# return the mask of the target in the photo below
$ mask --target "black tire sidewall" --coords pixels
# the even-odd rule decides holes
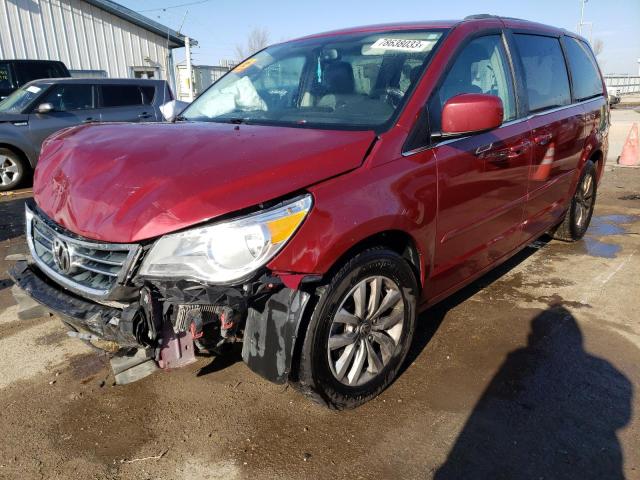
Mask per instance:
[[[596,171],[594,163],[590,160],[586,162],[581,175],[574,195],[571,202],[570,219],[571,237],[576,240],[581,239],[585,234],[590,224],[591,219],[595,206],[597,191]],[[577,225],[577,197],[584,180],[587,175],[591,175],[593,184],[593,198],[587,220],[582,228]]]
[[[26,170],[24,160],[17,154],[11,150],[4,148],[0,148],[0,156],[5,156],[11,158],[17,165],[19,169],[17,180],[15,180],[9,185],[0,185],[0,191],[7,191],[15,189],[21,185],[25,177]]]
[[[305,371],[312,388],[318,393],[332,406],[338,408],[350,408],[361,404],[379,394],[392,382],[405,359],[414,334],[418,293],[415,276],[411,268],[404,259],[393,251],[372,249],[357,256],[344,268],[338,272],[321,297],[312,316],[307,333],[303,350],[306,354],[307,366],[300,371]],[[393,358],[385,367],[382,373],[364,385],[351,387],[343,384],[336,379],[331,371],[327,355],[328,339],[333,318],[344,297],[358,283],[366,277],[381,275],[388,277],[400,287],[405,310],[404,327]]]

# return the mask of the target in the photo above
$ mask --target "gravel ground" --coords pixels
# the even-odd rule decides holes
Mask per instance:
[[[0,199],[0,478],[155,479],[439,478],[556,478],[640,479],[640,323],[637,316],[640,305],[640,169],[606,168],[592,225],[585,240],[571,245],[542,238],[506,264],[424,314],[404,373],[383,395],[355,411],[332,412],[310,403],[290,389],[268,383],[250,372],[236,353],[227,358],[202,358],[184,369],[153,375],[129,386],[115,386],[106,359],[66,335],[62,324],[54,317],[19,322],[10,292],[5,255],[25,251],[22,210],[27,191]]]

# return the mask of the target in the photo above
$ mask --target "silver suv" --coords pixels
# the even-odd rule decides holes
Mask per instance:
[[[99,122],[146,122],[161,121],[163,118],[159,107],[174,98],[166,81],[133,79],[43,79],[30,82],[14,92],[0,103],[0,191],[12,190],[18,186],[35,165],[44,139],[58,130],[84,123]]]

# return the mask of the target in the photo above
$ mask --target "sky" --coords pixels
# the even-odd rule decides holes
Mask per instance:
[[[444,19],[460,19],[470,14],[487,13],[521,18],[548,24],[576,31],[580,16],[581,0],[451,0],[438,2],[429,0],[323,0],[317,1],[261,0],[116,0],[121,4],[196,39],[200,45],[193,50],[193,64],[217,65],[221,59],[233,59],[236,45],[245,43],[249,33],[254,27],[266,28],[273,43],[314,33],[346,27],[387,22]],[[602,40],[604,48],[598,59],[604,73],[627,73],[638,74],[640,54],[640,0],[587,0],[584,12],[584,21],[593,23],[592,38]],[[184,48],[175,52],[176,62],[184,60]],[[590,27],[586,24],[582,34],[589,39]]]

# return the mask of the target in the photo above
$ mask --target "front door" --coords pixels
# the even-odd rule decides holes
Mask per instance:
[[[40,99],[39,104],[50,103],[53,107],[53,111],[46,113],[40,113],[32,112],[29,116],[29,136],[38,154],[43,140],[58,130],[83,123],[88,123],[100,121],[100,113],[95,107],[93,86],[89,84],[71,84],[61,83],[51,87],[47,93]]]
[[[528,122],[518,120],[511,66],[507,59],[505,43],[502,34],[477,37],[463,48],[430,104],[432,126],[439,124],[442,107],[449,98],[462,93],[481,93],[499,96],[503,101],[505,125],[491,131],[441,142],[434,148],[437,164],[438,186],[438,208],[435,261],[428,293],[432,298],[454,288],[506,255],[522,242],[522,220],[527,191],[527,182],[531,159],[531,143]],[[433,118],[433,111],[437,111],[437,118]]]

